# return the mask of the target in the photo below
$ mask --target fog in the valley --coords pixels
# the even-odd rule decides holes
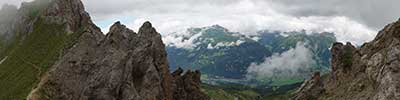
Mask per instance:
[[[255,63],[251,64],[247,70],[248,74],[247,77],[250,78],[266,78],[274,76],[281,76],[283,75],[288,76],[292,76],[299,75],[300,71],[311,67],[315,62],[312,58],[313,54],[311,50],[305,46],[307,44],[299,42],[297,44],[295,48],[292,48],[287,51],[280,54],[275,54],[270,57],[265,58],[264,62],[257,64]]]
[[[13,25],[14,21],[15,22],[17,15],[17,10],[18,10],[17,6],[11,5],[6,5],[8,4],[1,6],[0,15],[0,36],[4,38],[1,39],[5,40],[9,40],[7,39],[10,38],[13,34],[14,23]]]

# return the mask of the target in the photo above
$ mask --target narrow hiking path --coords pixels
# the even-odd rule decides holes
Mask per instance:
[[[7,55],[5,58],[4,58],[0,61],[0,65],[9,58],[8,57]]]
[[[32,63],[20,58],[21,62],[22,60],[24,64],[25,63],[29,65],[30,65],[39,72],[37,76],[37,80],[38,78],[40,81],[42,72],[41,67],[38,66]]]

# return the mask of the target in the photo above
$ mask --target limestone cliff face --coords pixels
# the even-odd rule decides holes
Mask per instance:
[[[378,33],[377,37],[372,41],[364,44],[361,48],[356,48],[348,42],[345,46],[341,43],[335,43],[331,49],[332,55],[332,70],[331,74],[323,78],[323,84],[324,92],[318,95],[315,99],[347,100],[400,100],[400,57],[400,21],[398,21],[388,25]],[[311,89],[299,90],[294,99],[303,100],[307,100],[296,98],[297,97],[306,98],[310,96],[306,94],[313,93],[308,91],[315,91],[315,88],[309,88]],[[308,86],[317,85],[305,82],[303,85]],[[311,82],[316,79],[310,79]]]
[[[161,39],[161,35],[153,28],[150,22],[145,22],[137,34],[117,21],[110,29],[109,33],[105,36],[92,22],[89,15],[84,9],[82,2],[79,0],[50,0],[41,16],[45,23],[56,23],[66,25],[64,30],[68,33],[79,34],[78,38],[74,41],[72,46],[64,49],[62,55],[41,79],[39,85],[31,92],[27,98],[29,100],[189,100],[206,100],[209,98],[200,91],[200,72],[187,72],[182,77],[181,74],[173,76],[170,74],[165,47]]]

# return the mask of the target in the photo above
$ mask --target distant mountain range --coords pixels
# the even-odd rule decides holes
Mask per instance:
[[[320,71],[324,72],[328,71],[330,55],[329,47],[336,41],[336,39],[333,33],[307,33],[304,31],[282,32],[276,31],[267,31],[269,30],[260,31],[255,35],[247,35],[237,32],[232,32],[222,26],[216,25],[198,28],[189,28],[183,33],[174,33],[164,36],[164,42],[166,42],[167,46],[168,59],[170,63],[170,70],[172,71],[180,67],[184,69],[199,69],[204,73],[202,78],[204,82],[210,79],[235,79],[260,82],[266,83],[270,83],[274,81],[292,81],[288,83],[300,82],[311,73],[315,71]],[[316,63],[312,63],[309,67],[298,66],[299,70],[297,71],[304,71],[303,75],[298,75],[292,76],[284,75],[283,70],[277,70],[273,72],[272,76],[266,76],[267,78],[253,80],[249,80],[249,67],[253,65],[260,65],[274,55],[279,55],[289,51],[293,51],[299,43],[311,52],[311,59]],[[297,60],[295,59],[283,59],[286,60]],[[175,41],[170,42],[171,39],[175,39]]]

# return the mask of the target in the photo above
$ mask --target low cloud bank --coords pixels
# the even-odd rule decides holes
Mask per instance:
[[[248,76],[248,78],[264,78],[273,77],[274,75],[285,76],[292,76],[301,74],[300,71],[311,67],[315,62],[312,58],[313,53],[310,49],[305,46],[307,44],[303,43],[297,43],[296,47],[289,50],[280,54],[275,54],[270,57],[266,58],[264,62],[260,63],[261,64],[252,63],[247,70]]]

